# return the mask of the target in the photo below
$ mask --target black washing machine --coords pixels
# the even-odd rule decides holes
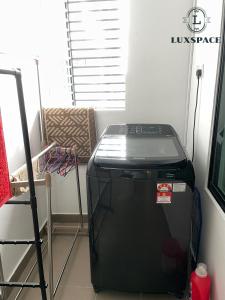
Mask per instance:
[[[158,124],[125,124],[123,125],[111,125],[104,132],[88,164],[87,177],[89,232],[91,271],[92,284],[97,292],[105,289],[131,292],[154,293],[168,293],[183,297],[187,288],[190,272],[190,257],[191,227],[194,181],[194,172],[192,164],[187,158],[175,131],[170,125]]]

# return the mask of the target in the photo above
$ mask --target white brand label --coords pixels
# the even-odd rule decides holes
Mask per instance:
[[[185,192],[186,190],[186,183],[173,183],[173,192]]]

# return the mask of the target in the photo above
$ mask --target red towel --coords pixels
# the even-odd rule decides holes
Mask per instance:
[[[7,160],[5,145],[4,139],[2,122],[1,113],[0,114],[0,207],[12,197],[12,194],[10,184],[8,167]]]

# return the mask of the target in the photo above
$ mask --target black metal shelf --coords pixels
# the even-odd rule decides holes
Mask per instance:
[[[33,282],[28,283],[22,282],[0,282],[0,285],[4,287],[15,287],[30,288],[41,288],[41,285],[37,283],[31,283]],[[47,284],[46,287],[47,289]]]
[[[19,201],[15,200],[10,200],[4,204],[11,205],[9,204],[18,205],[31,205],[31,202],[28,200],[23,200],[25,201],[17,200]]]
[[[39,225],[37,209],[37,204],[35,188],[31,155],[28,129],[26,113],[24,99],[22,82],[21,71],[17,69],[10,70],[0,69],[0,74],[9,75],[15,77],[16,81],[17,90],[22,129],[26,162],[28,176],[28,180],[30,196],[30,200],[22,201],[16,201],[12,200],[8,202],[8,204],[31,205],[32,216],[33,222],[34,236],[34,240],[4,240],[0,241],[0,245],[4,245],[33,244],[36,249],[37,260],[39,275],[39,283],[17,282],[0,282],[0,287],[3,287],[40,288],[41,292],[42,300],[47,300],[47,296],[46,291],[47,285],[45,281],[43,265],[43,261],[41,247],[42,241],[40,238]]]
[[[28,244],[32,245],[30,244],[36,245],[34,244],[38,243],[42,244],[44,242],[41,240],[37,241],[33,240],[0,240],[0,245],[24,245],[22,244],[30,245]]]

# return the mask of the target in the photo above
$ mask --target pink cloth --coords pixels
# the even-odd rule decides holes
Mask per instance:
[[[10,184],[8,167],[7,160],[5,145],[4,138],[2,122],[1,113],[0,115],[0,207],[9,200],[12,196],[11,188]]]

